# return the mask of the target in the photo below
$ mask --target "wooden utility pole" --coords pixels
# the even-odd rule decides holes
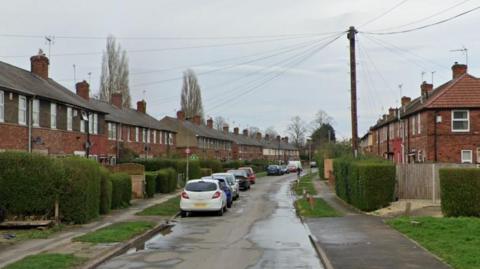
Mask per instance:
[[[356,158],[358,151],[358,134],[357,111],[357,90],[356,71],[356,67],[355,44],[355,36],[358,32],[356,30],[352,25],[349,29],[347,36],[350,42],[350,68],[351,90],[351,110],[352,132],[352,144],[353,154]]]

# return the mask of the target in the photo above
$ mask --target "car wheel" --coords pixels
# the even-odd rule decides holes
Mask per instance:
[[[232,201],[228,202],[227,203],[227,208],[231,208],[232,206]]]
[[[223,216],[224,210],[223,206],[218,212],[217,210],[217,215],[219,216]]]
[[[188,214],[189,213],[183,210],[181,210],[180,214],[182,218],[183,218],[187,217]]]

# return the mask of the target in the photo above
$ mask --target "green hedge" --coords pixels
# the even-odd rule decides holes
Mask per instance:
[[[145,171],[158,171],[163,169],[172,168],[178,173],[183,174],[185,179],[186,169],[186,159],[172,159],[154,158],[152,159],[138,159],[134,160],[134,164],[135,163],[141,164],[145,166]],[[189,160],[189,179],[196,179],[200,178],[200,160]]]
[[[395,174],[395,166],[390,163],[373,160],[353,160],[348,158],[334,159],[334,169],[336,189],[337,196],[356,207],[364,211],[372,211],[389,205],[394,200]]]
[[[212,169],[208,168],[201,168],[200,171],[201,177],[207,176],[211,176],[213,173]]]
[[[63,186],[64,170],[61,163],[57,160],[41,155],[16,152],[4,152],[0,154],[0,208],[4,208],[8,215],[42,215],[53,216],[55,199],[60,195]]]
[[[218,173],[223,172],[223,169],[222,164],[220,161],[216,160],[200,160],[200,167],[203,168],[207,168],[211,169],[213,173]]]
[[[131,204],[130,203],[132,192],[132,188],[131,179],[129,175],[124,173],[114,173],[110,175],[112,186],[112,209],[127,207]]]
[[[145,175],[146,185],[145,189],[146,195],[147,198],[151,198],[155,196],[154,195],[156,191],[156,184],[158,173],[154,172],[146,172]]]
[[[62,159],[62,161],[65,171],[65,179],[67,182],[63,192],[60,197],[60,212],[66,222],[85,223],[99,216],[100,208],[100,189],[101,177],[100,166],[96,161],[78,157],[69,157]]]
[[[109,213],[111,208],[112,202],[112,183],[110,178],[110,174],[108,170],[104,168],[102,168],[100,172],[101,172],[101,176],[100,195],[100,214],[105,214]]]
[[[156,172],[157,175],[156,180],[156,192],[161,193],[170,193],[175,191],[177,187],[177,175],[176,171],[172,168],[168,168],[166,169],[162,169]]]
[[[446,168],[440,170],[441,207],[445,216],[453,217],[466,216],[471,216],[480,217],[480,170],[475,168]]]

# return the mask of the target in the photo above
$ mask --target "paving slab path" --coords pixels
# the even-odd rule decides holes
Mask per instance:
[[[444,269],[451,268],[435,256],[384,223],[381,217],[366,215],[358,211],[338,198],[325,181],[314,181],[320,197],[337,210],[344,213],[344,217],[328,218],[309,218],[305,220],[318,245],[326,255],[333,268],[346,269],[374,269],[378,268],[399,269]]]

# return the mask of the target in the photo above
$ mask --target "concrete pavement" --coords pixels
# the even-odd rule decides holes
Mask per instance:
[[[412,241],[393,229],[386,225],[380,217],[365,215],[353,209],[338,198],[331,190],[324,181],[317,181],[316,185],[320,197],[324,199],[334,208],[345,214],[345,217],[306,219],[306,223],[318,244],[324,251],[334,268],[349,269],[373,269],[377,268],[400,269],[444,269],[451,268],[436,257]]]

